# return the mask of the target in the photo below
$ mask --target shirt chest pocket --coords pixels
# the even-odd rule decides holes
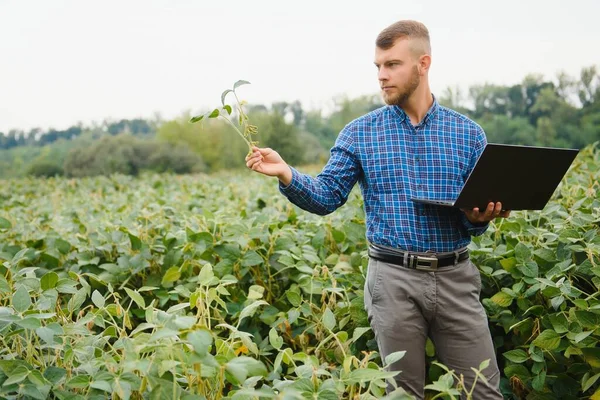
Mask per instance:
[[[376,191],[386,193],[396,193],[404,191],[409,185],[410,174],[412,173],[412,169],[407,158],[399,155],[390,155],[388,156],[382,155],[368,158],[364,164],[364,168],[366,183]]]

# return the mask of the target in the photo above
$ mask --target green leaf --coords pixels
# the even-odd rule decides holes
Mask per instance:
[[[224,105],[223,107],[223,111],[224,109],[230,116],[232,113],[232,107],[228,105]]]
[[[101,390],[107,392],[112,392],[112,388],[109,382],[102,380],[96,380],[98,381],[93,381],[90,385],[90,387],[96,389]]]
[[[12,293],[12,289],[7,280],[0,274],[0,295]]]
[[[3,386],[8,386],[13,384],[18,383],[26,379],[30,372],[25,366],[21,365],[18,365],[12,373],[8,374],[8,378],[3,384]]]
[[[267,376],[267,370],[264,364],[261,362],[252,358],[244,356],[240,357],[234,358],[225,364],[226,371],[230,373],[235,379],[233,383],[239,384],[244,382],[248,376]]]
[[[51,329],[47,327],[40,327],[36,329],[36,333],[45,343],[49,344],[53,344],[54,342],[54,338],[55,332]]]
[[[205,264],[202,268],[199,275],[199,283],[202,285],[209,286],[212,282],[214,277],[215,277],[212,266],[211,264]]]
[[[220,110],[215,108],[208,116],[208,118],[217,118],[220,114]]]
[[[387,366],[392,364],[398,361],[404,357],[406,353],[406,351],[397,351],[387,355],[385,358],[384,364]]]
[[[324,312],[323,315],[323,323],[326,329],[331,330],[333,330],[336,324],[336,320],[334,315],[332,311],[327,307]]]
[[[34,384],[30,383],[25,383],[20,386],[20,394],[24,395],[25,398],[30,399],[44,400],[48,398],[50,387],[49,385],[38,387]]]
[[[488,368],[490,363],[490,359],[486,359],[480,363],[478,371],[483,371]]]
[[[133,235],[130,233],[128,233],[128,234],[130,241],[132,250],[140,250],[142,246],[142,242],[141,241],[137,236]]]
[[[243,80],[239,80],[234,84],[233,89],[234,91],[240,86],[248,84],[250,84],[250,82]]]
[[[32,370],[28,376],[28,380],[35,385],[39,387],[45,386],[49,383],[42,375],[38,370]]]
[[[292,306],[297,307],[300,305],[302,300],[301,295],[298,291],[294,290],[287,290],[286,293],[287,300],[289,301]]]
[[[260,306],[269,304],[265,301],[263,300],[259,300],[250,304],[244,308],[241,312],[239,317],[239,321],[240,321],[244,318],[252,316]]]
[[[192,117],[190,120],[191,123],[195,123],[201,121],[204,117],[204,115],[200,115],[198,116]]]
[[[105,300],[98,290],[94,290],[91,297],[92,301],[96,307],[100,308],[100,309],[104,307],[105,303]]]
[[[501,292],[496,293],[490,300],[496,304],[502,307],[508,307],[512,303],[513,299],[514,298],[507,293],[501,291]]]
[[[551,300],[551,304],[554,309],[557,310],[558,310],[560,306],[564,301],[564,297],[561,295],[562,296],[557,296],[552,298]]]
[[[112,383],[111,388],[112,388],[112,392],[116,393],[119,397],[121,399],[125,400],[129,400],[131,396],[131,385],[128,381],[115,379]]]
[[[595,329],[599,327],[600,323],[600,316],[592,312],[588,311],[580,310],[576,310],[575,314],[578,320],[584,328]]]
[[[546,377],[546,371],[542,371],[532,379],[532,385],[533,389],[539,392],[542,392],[544,388],[544,385]]]
[[[264,287],[257,285],[253,285],[249,288],[248,299],[257,300],[262,298],[264,293]]]
[[[516,270],[517,262],[516,258],[512,257],[508,258],[506,258],[499,261],[503,269],[510,273],[514,272]]]
[[[534,255],[540,258],[545,261],[555,263],[556,261],[556,252],[552,250],[544,248],[538,248],[534,251]]]
[[[281,349],[281,348],[283,344],[283,340],[278,334],[275,328],[271,328],[269,332],[269,341],[271,345],[272,346],[277,350]]]
[[[66,384],[67,387],[75,389],[84,389],[88,387],[91,379],[92,378],[88,375],[77,375],[68,381]]]
[[[263,263],[263,260],[261,256],[255,251],[252,250],[245,253],[241,261],[242,265],[248,267],[258,265]]]
[[[585,331],[575,334],[572,338],[573,342],[578,343],[580,342],[592,334],[595,331]]]
[[[534,278],[538,276],[538,264],[532,261],[529,261],[522,265],[520,265],[518,269],[526,276],[532,278]]]
[[[455,395],[459,394],[457,390],[453,389],[454,379],[452,373],[448,372],[440,377],[438,380],[424,387],[427,389],[433,390],[442,393],[451,393]]]
[[[175,266],[173,266],[166,271],[163,277],[161,282],[163,286],[168,285],[176,281],[180,278],[181,274],[179,270],[179,267]]]
[[[55,246],[59,251],[62,254],[67,254],[71,249],[71,244],[67,241],[59,238],[55,240]]]
[[[585,392],[592,386],[593,386],[596,381],[600,378],[600,373],[597,373],[583,382],[582,387],[582,391]]]
[[[349,376],[346,380],[346,383],[351,384],[370,382],[375,380],[382,379],[380,380],[391,378],[395,376],[401,372],[397,371],[389,371],[367,368],[361,369],[356,369],[350,372]]]
[[[226,89],[221,95],[221,102],[225,107],[225,99],[227,95],[234,91],[231,89]],[[231,114],[231,111],[229,111],[229,114]]]
[[[77,290],[74,296],[72,296],[68,303],[68,308],[70,312],[74,312],[78,310],[85,301],[87,297],[87,292],[85,288],[80,288],[82,289]]]
[[[545,329],[533,342],[534,345],[544,350],[553,350],[557,348],[560,344],[561,337],[554,330],[550,329]]]
[[[358,327],[356,328],[355,328],[353,333],[352,340],[353,342],[359,339],[362,335],[372,329],[369,327]]]
[[[516,258],[520,263],[524,263],[528,261],[530,261],[532,253],[531,249],[528,246],[521,242],[519,242],[515,247],[515,254]]]
[[[125,290],[128,295],[141,309],[145,309],[145,303],[144,299],[137,291],[129,289],[130,288],[125,288]]]
[[[504,353],[503,352],[503,356],[512,362],[517,363],[522,363],[528,360],[529,358],[528,354],[523,350],[521,349],[514,349],[516,350],[511,350]]]
[[[66,372],[67,372],[65,369],[53,366],[49,366],[44,372],[43,375],[48,381],[54,385],[56,385],[66,376]]]
[[[12,225],[10,221],[2,217],[0,217],[0,229],[11,229],[12,227]]]
[[[583,354],[585,360],[591,367],[596,368],[600,368],[600,348],[596,347],[594,348],[582,348],[581,350]]]
[[[71,279],[59,279],[56,286],[56,290],[60,293],[67,294],[75,294],[77,291],[76,287],[78,283]]]
[[[169,338],[173,337],[178,336],[179,332],[176,330],[171,329],[167,328],[160,328],[154,332],[148,340],[148,342],[153,342],[158,341],[165,338]]]
[[[40,327],[41,327],[41,323],[39,319],[29,317],[16,322],[16,324],[26,329],[34,330]]]
[[[515,376],[519,377],[522,381],[526,381],[531,377],[531,373],[530,372],[524,365],[518,364],[513,364],[506,366],[504,369],[505,376],[510,379],[511,377]]]
[[[556,332],[560,334],[567,333],[569,330],[569,322],[566,317],[563,313],[560,313],[556,314],[551,314],[549,317],[551,323],[553,328]]]
[[[57,283],[59,279],[59,276],[54,272],[47,272],[41,279],[41,289],[43,290],[47,290],[53,288],[55,288]]]
[[[161,289],[159,287],[151,286],[144,286],[140,288],[136,291],[140,292],[153,291]]]
[[[14,308],[17,312],[21,313],[25,311],[30,307],[32,303],[28,291],[24,286],[20,286],[13,295],[12,299],[12,303]]]

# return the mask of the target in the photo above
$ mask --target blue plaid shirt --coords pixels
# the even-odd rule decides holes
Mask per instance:
[[[419,124],[414,126],[403,110],[397,106],[386,106],[373,111],[351,122],[341,131],[331,152],[330,159],[320,174],[315,177],[303,174],[292,168],[292,182],[287,186],[280,185],[280,191],[293,203],[305,210],[321,215],[331,213],[345,203],[352,188],[358,180],[363,195],[366,218],[366,235],[369,242],[415,252],[448,252],[467,246],[470,242],[471,235],[479,235],[486,231],[488,225],[476,226],[469,222],[463,212],[455,208],[419,204],[411,201],[412,196],[439,200],[455,200],[486,144],[485,134],[481,127],[463,115],[442,106],[434,99],[433,105]]]

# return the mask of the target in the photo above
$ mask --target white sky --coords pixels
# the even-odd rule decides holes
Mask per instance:
[[[306,109],[328,106],[335,95],[347,94],[352,97],[379,92],[373,62],[375,37],[384,28],[399,19],[418,19],[429,27],[434,58],[430,78],[433,93],[441,93],[448,85],[464,88],[481,83],[518,84],[527,73],[540,73],[551,79],[561,70],[577,77],[583,66],[600,65],[600,0],[505,0],[501,1],[467,0],[385,0],[371,1],[345,0],[233,0],[225,1],[177,0],[0,0],[0,132],[14,128],[26,130],[34,127],[64,129],[79,122],[86,124],[104,119],[151,118],[156,111],[166,118],[173,118],[188,110],[194,112],[220,104],[220,93],[239,79],[249,80],[252,84],[239,89],[240,95],[252,103],[300,100]]]

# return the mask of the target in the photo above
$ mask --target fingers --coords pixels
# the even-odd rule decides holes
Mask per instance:
[[[497,201],[496,203],[490,202],[483,217],[482,221],[490,221],[496,218],[508,218],[510,215],[510,210],[503,210],[502,203]]]
[[[260,152],[256,151],[253,152],[253,153],[247,156],[246,157],[246,166],[251,169],[256,170],[261,166],[263,159],[263,157]]]
[[[479,208],[473,208],[472,210],[466,209],[460,209],[465,213],[470,222],[479,223],[488,222],[493,220],[499,217],[504,218],[508,218],[510,215],[510,210],[502,210],[502,203],[500,202],[495,203],[490,201],[484,211],[480,211]]]
[[[493,202],[489,202],[483,214],[480,215],[480,218],[478,218],[480,222],[490,221],[493,217],[495,204]]]
[[[253,149],[254,151],[258,151],[262,156],[266,157],[272,153],[273,153],[274,150],[270,148],[259,148],[254,146]]]

